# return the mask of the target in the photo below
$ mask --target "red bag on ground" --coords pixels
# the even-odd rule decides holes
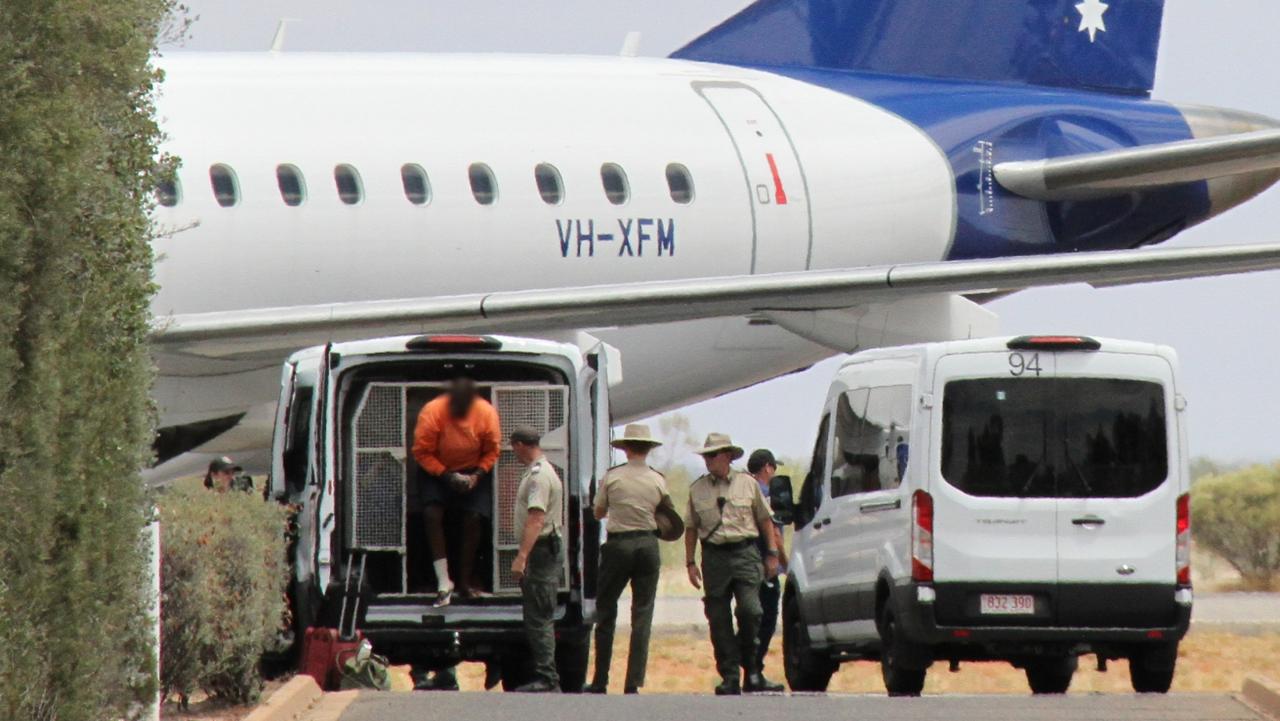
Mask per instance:
[[[348,641],[341,640],[337,629],[330,628],[310,627],[306,631],[303,641],[299,672],[313,677],[323,690],[337,690],[340,682],[340,672],[337,660],[340,653],[357,650],[363,638],[363,632],[357,632],[356,637]]]

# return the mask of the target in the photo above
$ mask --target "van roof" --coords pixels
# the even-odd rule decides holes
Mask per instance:
[[[1007,352],[1011,341],[1020,338],[1041,336],[1010,335],[1002,336],[930,343],[907,346],[881,348],[860,352],[850,356],[841,367],[843,368],[875,360],[921,356],[926,355],[936,357],[956,354],[990,352]],[[1176,355],[1172,348],[1154,343],[1090,336],[1086,336],[1102,345],[1099,351],[1159,356],[1173,360]],[[1064,334],[1041,334],[1058,338]],[[1082,337],[1077,334],[1066,334],[1071,336]]]
[[[574,361],[575,366],[581,363],[582,349],[574,344],[549,340],[499,335],[483,335],[501,343],[500,353],[546,354],[562,356]],[[332,351],[348,357],[410,353],[406,345],[411,341],[425,336],[421,334],[377,338],[333,343]],[[324,346],[315,346],[298,351],[291,356],[290,360],[295,362],[303,360],[316,358],[323,352]],[[454,336],[459,334],[438,334]]]

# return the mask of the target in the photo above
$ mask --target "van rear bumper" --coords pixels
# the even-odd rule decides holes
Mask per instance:
[[[914,643],[928,646],[1053,644],[1095,647],[1175,642],[1181,639],[1189,629],[1192,604],[1176,602],[1174,585],[1070,584],[1007,584],[949,583],[926,586],[907,584],[898,587],[893,599],[904,637]],[[1035,614],[1021,616],[987,616],[980,613],[977,600],[982,593],[1024,593],[1036,596]],[[933,602],[921,602],[918,588],[932,589]]]
[[[483,607],[452,606],[447,609],[456,617],[464,617],[470,620],[450,622],[429,607],[384,605],[370,605],[359,628],[377,652],[397,664],[409,664],[425,668],[441,668],[463,661],[485,661],[499,658],[514,647],[524,648],[527,643],[520,607],[509,604],[491,603],[492,618],[481,620]],[[595,618],[585,616],[580,603],[572,602],[560,606],[554,615],[558,643],[585,643]]]

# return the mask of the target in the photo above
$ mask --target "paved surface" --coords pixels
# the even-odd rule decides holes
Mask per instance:
[[[1222,594],[1197,594],[1193,608],[1193,623],[1208,626],[1238,626],[1243,627],[1280,626],[1280,594],[1268,593],[1226,593]],[[679,597],[658,598],[655,610],[654,626],[664,627],[703,626],[705,622],[701,600],[697,598]],[[619,623],[623,625],[629,623],[628,615],[629,599],[625,599],[621,605]]]
[[[863,721],[1132,721],[1259,721],[1263,718],[1232,697],[1223,695],[1175,695],[1167,696],[1103,695],[1059,697],[957,696],[898,699],[870,696],[775,696],[727,699],[710,696],[657,695],[633,697],[611,696],[525,696],[493,692],[487,693],[363,693],[338,717],[343,721],[552,721],[568,719],[622,721],[693,719],[700,721],[741,721],[745,719],[784,719],[788,721],[831,721],[836,718]]]

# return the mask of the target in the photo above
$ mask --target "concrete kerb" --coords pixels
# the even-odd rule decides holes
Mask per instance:
[[[1269,718],[1280,721],[1280,685],[1273,680],[1254,676],[1246,679],[1242,691],[1243,700],[1253,708]]]
[[[294,721],[302,717],[323,695],[323,691],[310,675],[301,674],[291,679],[272,694],[258,707],[245,717],[244,721]]]

